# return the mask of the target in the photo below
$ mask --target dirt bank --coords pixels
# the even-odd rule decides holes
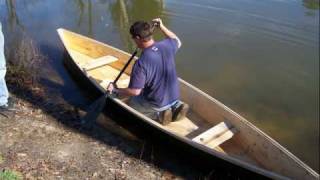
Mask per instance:
[[[180,178],[167,171],[156,167],[150,163],[140,159],[144,143],[142,142],[129,140],[120,136],[105,130],[98,126],[89,129],[79,124],[79,119],[80,115],[78,110],[64,100],[59,91],[52,87],[41,85],[41,77],[49,77],[53,78],[57,77],[46,62],[50,62],[47,57],[42,54],[36,44],[29,38],[23,34],[20,36],[15,37],[13,41],[6,44],[6,54],[8,69],[6,78],[10,93],[15,97],[17,111],[13,114],[7,114],[8,117],[0,115],[0,173],[0,177],[5,177],[4,172],[15,171],[21,174],[24,179],[142,179],[165,179]]]
[[[140,143],[136,142],[131,142],[108,132],[98,133],[103,130],[98,127],[89,130],[85,129],[78,131],[62,124],[51,116],[31,104],[18,98],[18,110],[15,115],[9,118],[0,117],[0,154],[3,160],[0,165],[0,170],[8,169],[17,171],[21,173],[25,179],[181,179],[177,176],[173,175],[169,172],[157,168],[152,165],[130,155],[131,154],[138,157],[142,147]],[[71,118],[75,114],[70,114],[64,118]],[[81,126],[74,122],[73,127]],[[88,134],[95,136],[95,132],[97,137],[90,137]]]

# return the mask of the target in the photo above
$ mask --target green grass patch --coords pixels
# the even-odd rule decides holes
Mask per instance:
[[[0,180],[22,180],[22,175],[18,172],[10,170],[4,170],[0,172]]]

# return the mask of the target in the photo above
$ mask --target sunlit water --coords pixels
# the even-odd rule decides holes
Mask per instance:
[[[62,64],[63,56],[63,48],[55,29],[62,27],[91,37],[110,44],[121,49],[132,52],[134,47],[128,32],[131,23],[138,19],[149,20],[156,17],[161,17],[166,25],[180,36],[183,45],[176,58],[179,76],[193,84],[230,107],[275,139],[314,169],[319,170],[319,23],[319,9],[310,3],[320,1],[276,0],[259,1],[247,0],[232,1],[228,0],[187,0],[183,1],[171,0],[164,1],[158,0],[58,0],[54,1],[48,0],[0,0],[0,19],[3,24],[7,43],[23,32],[35,40],[44,54],[48,56],[51,67],[50,81],[66,100],[76,105],[83,106],[83,99],[79,89],[74,83]],[[159,32],[155,38],[161,38]]]

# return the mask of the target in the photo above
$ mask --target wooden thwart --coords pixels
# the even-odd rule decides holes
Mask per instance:
[[[118,60],[119,59],[113,56],[108,55],[106,56],[100,57],[92,60],[87,63],[81,67],[86,71],[89,71],[99,67],[103,66],[107,64],[109,64]]]
[[[218,146],[224,142],[230,139],[237,131],[235,128],[232,128],[224,122],[222,122],[217,125],[213,127],[199,135],[192,139],[194,141],[201,144],[209,146],[212,148],[214,148]]]

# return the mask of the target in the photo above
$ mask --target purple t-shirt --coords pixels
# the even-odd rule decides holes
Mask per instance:
[[[139,89],[143,89],[141,96],[152,105],[158,108],[165,106],[179,99],[179,93],[178,80],[175,66],[174,57],[178,49],[178,43],[176,39],[167,38],[161,41],[154,43],[151,47],[144,49],[139,59],[135,63],[132,70],[129,86],[129,88]]]

